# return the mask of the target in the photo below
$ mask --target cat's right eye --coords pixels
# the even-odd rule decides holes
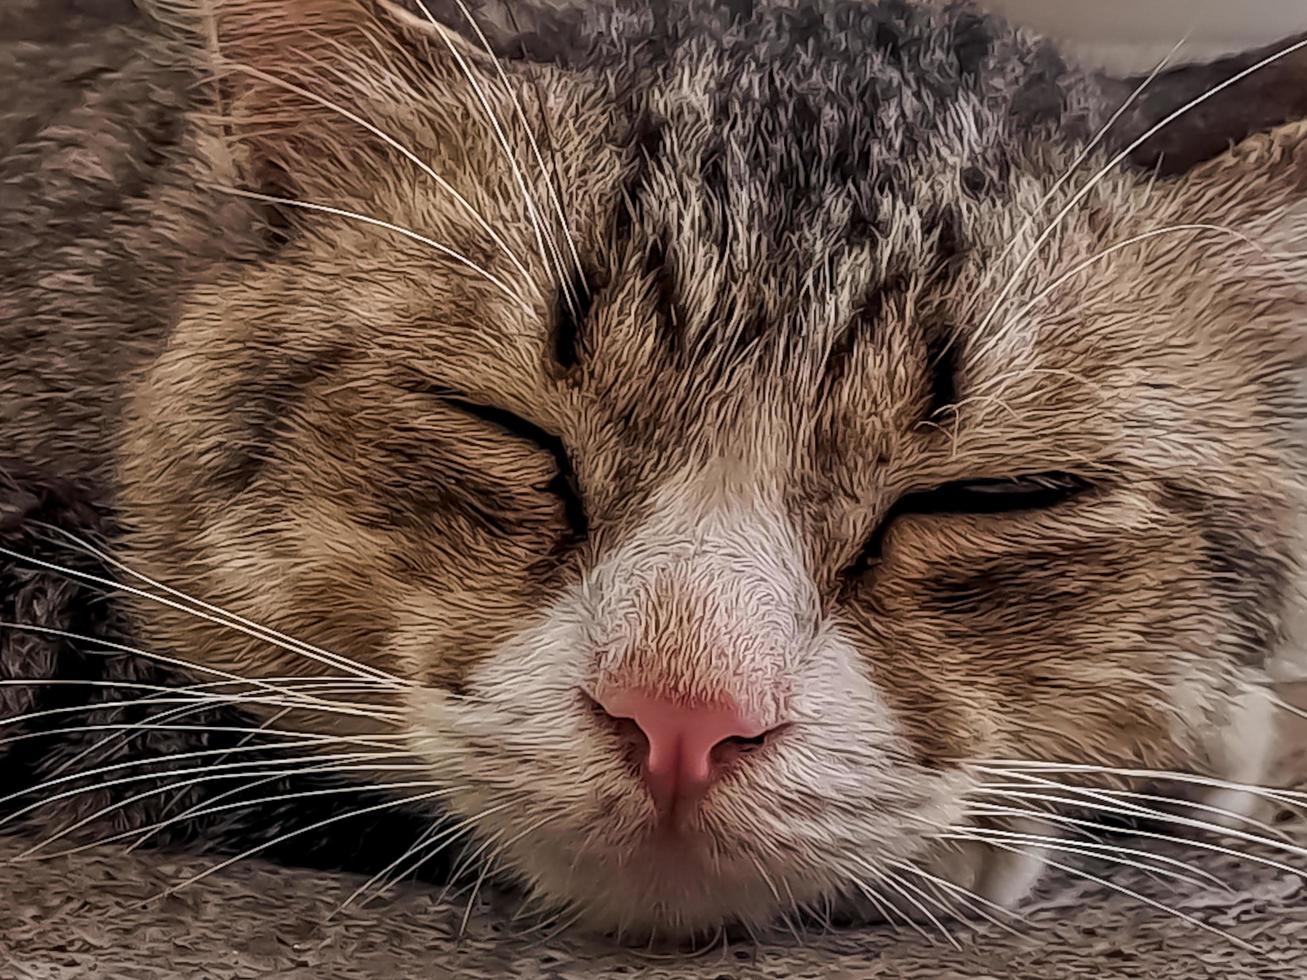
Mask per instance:
[[[553,457],[556,468],[553,478],[539,489],[557,497],[561,502],[572,541],[582,541],[587,537],[589,526],[579,483],[569,455],[562,439],[537,425],[501,408],[479,404],[453,394],[441,392],[437,396],[443,404],[490,425],[507,435],[533,444]]]

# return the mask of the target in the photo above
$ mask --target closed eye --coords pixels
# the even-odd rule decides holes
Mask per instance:
[[[532,443],[549,454],[555,460],[556,474],[542,489],[557,496],[563,505],[565,515],[574,541],[584,540],[588,533],[588,521],[577,478],[565,446],[560,438],[537,425],[506,410],[473,402],[453,393],[438,389],[432,392],[445,405],[495,427],[506,435]]]
[[[1090,484],[1080,478],[1066,473],[1054,472],[1034,475],[992,479],[981,479],[948,483],[927,491],[910,494],[901,499],[896,507],[901,512],[925,514],[990,514],[1042,509],[1055,506],[1088,489]]]
[[[1092,489],[1092,485],[1082,478],[1064,472],[1048,472],[1038,474],[999,478],[987,478],[950,482],[928,490],[910,493],[900,498],[888,512],[846,573],[855,577],[865,571],[880,558],[885,533],[895,520],[915,515],[1004,515],[1052,509]]]

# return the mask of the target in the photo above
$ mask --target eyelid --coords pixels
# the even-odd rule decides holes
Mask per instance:
[[[588,520],[582,501],[579,482],[563,439],[508,410],[471,401],[453,391],[432,386],[431,392],[442,404],[493,426],[510,436],[528,441],[551,455],[558,473],[551,482],[551,489],[563,502],[568,522],[577,538],[584,538],[588,532]]]
[[[558,436],[508,410],[472,401],[455,393],[435,390],[434,395],[446,406],[496,427],[508,435],[523,439],[556,456],[565,452],[562,441]]]
[[[1094,484],[1074,474],[1058,472],[949,482],[926,490],[908,493],[898,499],[882,518],[845,573],[849,578],[861,574],[880,557],[884,538],[890,526],[899,518],[910,516],[970,516],[983,515],[998,516],[1049,509],[1094,489]],[[950,493],[966,495],[969,491],[972,495],[968,505],[959,506],[958,501],[947,499]],[[1046,496],[1042,496],[1037,482],[1047,479],[1049,483]],[[1028,481],[1031,489],[1026,491],[1019,488],[1022,481]],[[1003,484],[1016,487],[1012,492],[1004,493]]]
[[[893,508],[902,512],[933,514],[970,514],[1007,513],[1043,509],[1079,495],[1092,488],[1091,482],[1073,474],[1061,472],[1046,472],[1009,477],[983,478],[948,482],[926,490],[907,494]]]

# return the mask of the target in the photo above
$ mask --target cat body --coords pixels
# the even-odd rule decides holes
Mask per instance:
[[[600,929],[681,934],[884,892],[905,866],[1002,903],[1020,900],[1044,865],[1034,837],[1054,833],[1031,797],[1050,766],[1089,766],[1091,783],[1117,792],[1141,771],[1260,783],[1275,709],[1267,681],[1301,674],[1302,397],[1307,150],[1295,95],[1232,116],[1229,97],[1177,112],[1213,89],[1208,72],[1167,72],[1143,86],[1093,75],[968,4],[700,2],[404,7],[358,0],[223,0],[150,5],[162,28],[112,28],[70,51],[110,67],[66,74],[4,119],[4,264],[0,433],[23,519],[11,522],[11,577],[34,550],[61,567],[33,522],[103,542],[80,573],[134,588],[107,633],[119,646],[95,670],[145,671],[158,689],[240,679],[245,700],[202,705],[350,749],[392,750],[385,761],[321,771],[407,806],[405,819],[467,831],[471,856]],[[0,669],[54,676],[67,636],[9,630]],[[1250,74],[1249,83],[1296,93],[1303,59],[1290,56]],[[9,603],[58,631],[62,606],[11,587]],[[207,731],[152,733],[154,758],[188,739],[235,750]],[[1078,813],[1088,800],[1071,780],[1056,799]],[[24,692],[8,699],[24,717],[49,696]]]

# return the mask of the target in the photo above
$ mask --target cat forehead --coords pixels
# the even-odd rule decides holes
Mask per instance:
[[[1045,44],[1033,42],[966,8],[899,3],[821,3],[795,8],[784,2],[657,4],[610,8],[589,19],[588,68],[611,81],[613,101],[634,119],[628,136],[640,173],[666,214],[666,229],[721,231],[712,225],[749,223],[776,243],[885,233],[887,202],[930,202],[929,189],[950,169],[949,185],[976,195],[990,191],[1012,167],[1038,167],[1044,155],[1027,153],[1032,138],[1068,142],[1086,134],[1098,111],[1092,85]]]
[[[947,292],[965,254],[1001,236],[1010,180],[1050,184],[1064,154],[1097,118],[1087,83],[1052,52],[969,10],[916,4],[762,4],[693,3],[609,7],[587,18],[586,65],[616,80],[610,100],[628,120],[623,142],[631,165],[616,199],[617,215],[591,256],[604,278],[637,275],[659,280],[656,295],[618,297],[628,307],[643,300],[691,348],[745,345],[778,330],[803,337],[798,353],[823,358],[851,320],[879,320],[894,297]]]

